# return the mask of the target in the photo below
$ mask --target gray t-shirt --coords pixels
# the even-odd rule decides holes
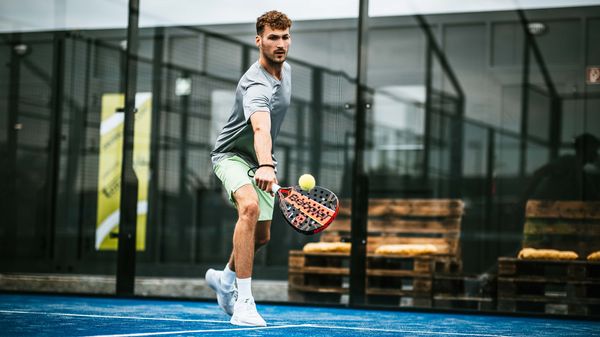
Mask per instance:
[[[211,157],[213,165],[224,159],[236,155],[244,159],[250,165],[257,166],[258,164],[254,147],[254,135],[250,119],[251,115],[257,111],[270,111],[271,125],[271,135],[273,146],[289,106],[291,98],[291,67],[287,62],[283,64],[281,82],[268,73],[257,60],[242,77],[237,85],[235,99],[231,114],[226,124],[217,138],[215,146],[211,153]],[[274,155],[273,157],[274,163],[276,163]]]

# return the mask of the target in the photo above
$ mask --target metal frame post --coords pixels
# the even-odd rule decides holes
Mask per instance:
[[[310,113],[310,119],[313,126],[310,133],[311,141],[311,165],[310,170],[317,180],[319,179],[321,166],[323,148],[323,112],[324,114],[323,105],[323,71],[319,67],[312,70],[312,103]]]
[[[7,230],[1,242],[4,244],[0,248],[0,252],[6,252],[11,253],[15,250],[18,218],[18,214],[14,212],[16,199],[11,196],[15,196],[16,186],[16,168],[18,136],[18,121],[20,86],[20,76],[21,59],[23,56],[18,54],[14,47],[21,43],[21,33],[14,33],[11,37],[12,48],[11,53],[10,60],[8,64],[10,68],[9,73],[8,104],[7,102],[8,114],[6,152],[6,157],[2,159],[5,164],[6,180],[6,187],[5,193],[0,193],[2,202],[0,208],[3,212],[6,223],[13,225],[6,228]]]
[[[120,206],[118,252],[116,283],[116,294],[122,296],[132,296],[134,292],[136,257],[136,233],[137,211],[138,181],[133,168],[133,155],[135,112],[135,102],[137,67],[136,68],[138,39],[139,0],[129,0],[129,12],[127,34],[127,43],[125,73],[125,107],[124,111],[123,156],[121,172],[121,191]]]
[[[349,306],[365,304],[366,274],[366,248],[368,201],[368,180],[364,168],[364,154],[366,142],[366,92],[367,56],[368,52],[367,33],[369,0],[360,0],[359,4],[357,77],[356,92],[356,118],[355,133],[353,179],[351,219],[351,244]]]
[[[154,183],[149,184],[148,199],[148,209],[147,226],[153,226],[157,231],[149,231],[154,247],[152,251],[154,263],[160,262],[160,249],[162,242],[163,226],[163,222],[159,220],[162,209],[162,205],[160,195],[160,190],[158,186],[159,180],[159,167],[160,163],[159,156],[161,113],[164,74],[162,65],[165,45],[165,30],[162,26],[155,29],[153,48],[152,71],[152,111],[150,157],[150,181]]]

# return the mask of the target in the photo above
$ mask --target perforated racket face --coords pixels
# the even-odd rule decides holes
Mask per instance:
[[[308,191],[304,191],[298,186],[287,188],[283,188],[278,192],[280,207],[288,223],[298,232],[309,235],[317,233],[323,230],[333,221],[337,214],[339,209],[339,202],[337,196],[328,189],[318,186]]]

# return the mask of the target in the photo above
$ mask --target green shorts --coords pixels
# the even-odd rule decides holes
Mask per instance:
[[[251,184],[258,195],[259,206],[260,212],[258,221],[272,220],[274,201],[274,196],[258,188],[253,178],[248,176],[248,172],[251,167],[241,158],[237,156],[233,156],[219,161],[214,167],[214,172],[221,181],[228,195],[230,202],[237,207],[236,203],[233,196],[236,191],[244,185]]]

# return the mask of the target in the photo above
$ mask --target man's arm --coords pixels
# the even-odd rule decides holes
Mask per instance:
[[[259,165],[273,165],[272,154],[272,140],[270,132],[271,126],[270,113],[266,111],[255,111],[250,118],[250,120],[254,134],[254,146]],[[273,167],[263,166],[256,170],[254,178],[259,188],[270,193],[272,184],[277,182]]]

